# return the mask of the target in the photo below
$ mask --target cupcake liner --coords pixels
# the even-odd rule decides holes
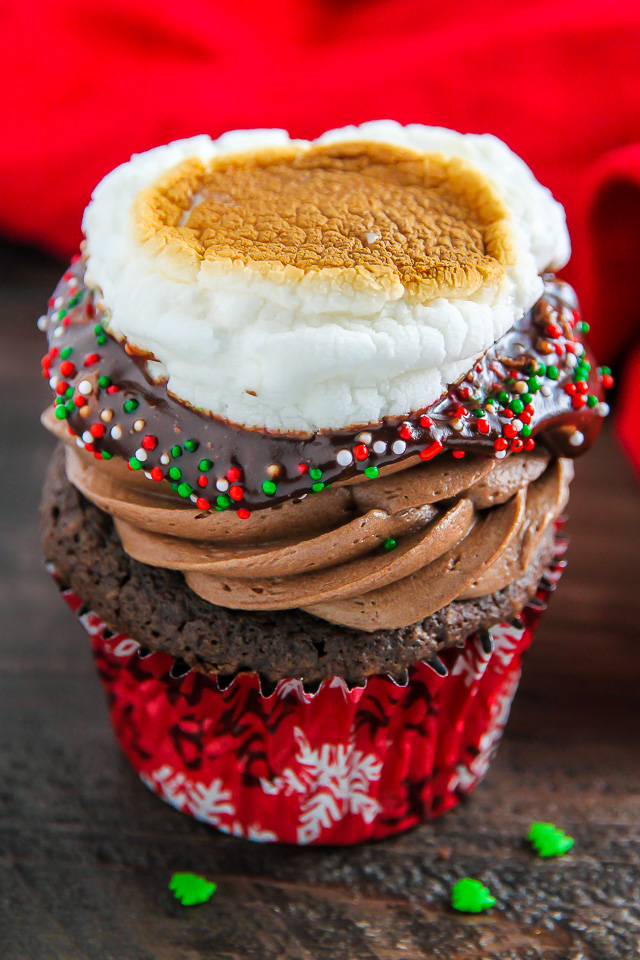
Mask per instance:
[[[255,840],[305,844],[351,844],[400,832],[448,811],[482,779],[500,740],[519,679],[522,654],[529,645],[549,594],[562,573],[565,541],[557,540],[555,557],[536,594],[514,624],[501,623],[481,636],[473,633],[462,646],[444,650],[434,665],[419,663],[409,669],[407,684],[400,685],[388,676],[373,676],[363,686],[351,688],[338,677],[325,679],[315,692],[307,692],[299,679],[282,680],[268,696],[254,674],[240,673],[222,690],[216,679],[190,669],[164,652],[148,652],[127,635],[111,632],[72,590],[66,589],[53,569],[64,599],[88,632],[101,681],[107,692],[111,721],[120,746],[145,785],[174,807],[227,833]]]

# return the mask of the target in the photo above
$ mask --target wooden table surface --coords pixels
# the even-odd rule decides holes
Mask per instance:
[[[328,960],[420,960],[426,958],[501,960],[640,957],[640,629],[639,501],[637,485],[607,427],[596,450],[579,463],[571,503],[569,567],[525,663],[524,675],[502,747],[487,777],[470,802],[436,822],[389,841],[346,849],[290,849],[227,838],[162,804],[140,784],[115,747],[83,629],[71,618],[41,564],[36,515],[41,477],[52,445],[37,421],[49,393],[38,372],[44,341],[34,325],[61,270],[59,263],[9,245],[0,250],[1,521],[0,554],[0,953],[2,960]],[[574,850],[561,860],[536,859],[522,838],[533,819],[552,820],[576,838]],[[491,913],[477,917],[455,914],[447,903],[452,882],[466,875],[482,878],[499,901]],[[217,881],[218,891],[208,904],[188,910],[176,904],[166,888],[173,871],[192,870]]]

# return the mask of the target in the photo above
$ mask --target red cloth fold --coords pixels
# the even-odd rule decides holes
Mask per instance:
[[[69,256],[78,246],[82,211],[93,187],[107,171],[136,152],[179,137],[243,127],[283,126],[296,136],[313,137],[329,127],[384,117],[496,134],[511,146],[565,205],[576,252],[564,275],[578,288],[601,360],[615,364],[631,354],[639,339],[635,290],[640,234],[640,3],[618,0],[528,0],[512,5],[499,0],[434,4],[420,0],[236,0],[231,4],[216,0],[6,0],[1,7],[0,78],[4,95],[0,99],[0,231]],[[640,444],[632,430],[640,404],[628,389],[619,424],[627,447],[640,467]]]

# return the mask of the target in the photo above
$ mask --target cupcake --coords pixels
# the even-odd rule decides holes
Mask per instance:
[[[607,407],[602,397],[611,375],[591,362],[574,291],[553,274],[570,256],[563,209],[499,139],[385,121],[329,132],[315,142],[292,140],[281,130],[244,131],[180,141],[133,157],[100,182],[83,217],[85,240],[38,322],[50,341],[42,366],[54,394],[43,424],[60,440],[46,476],[42,506],[43,551],[61,591],[88,631],[118,741],[143,782],[172,805],[225,831],[259,840],[345,844],[398,832],[448,810],[482,778],[501,735],[519,676],[521,659],[563,567],[565,542],[559,534],[575,457],[592,445]]]

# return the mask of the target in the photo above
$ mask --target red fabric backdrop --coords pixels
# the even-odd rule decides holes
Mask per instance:
[[[630,377],[633,368],[640,374],[640,312],[635,302],[640,253],[640,0],[537,0],[434,3],[423,0],[161,0],[0,0],[0,130],[0,231],[68,255],[78,246],[82,210],[94,185],[110,169],[136,152],[175,138],[241,127],[283,126],[296,136],[314,137],[328,127],[384,117],[453,127],[466,132],[493,132],[507,142],[566,206],[575,254],[564,275],[576,285],[592,328],[592,342],[602,362],[629,363],[618,428],[626,447],[640,470],[640,443],[634,427],[640,408]]]

